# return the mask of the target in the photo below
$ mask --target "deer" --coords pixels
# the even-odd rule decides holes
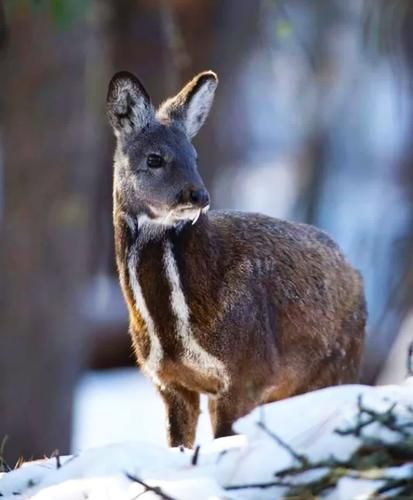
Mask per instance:
[[[232,423],[258,406],[329,386],[356,382],[359,376],[367,314],[361,274],[348,263],[339,247],[326,233],[312,225],[291,222],[256,213],[210,210],[210,196],[198,171],[197,153],[191,142],[209,115],[218,81],[217,75],[211,71],[202,72],[156,109],[141,81],[131,73],[122,70],[110,80],[107,97],[107,114],[116,139],[113,184],[113,218],[116,260],[120,282],[129,315],[129,329],[138,365],[155,385],[165,405],[168,446],[193,448],[200,409],[200,394],[206,395],[214,438],[233,435]]]

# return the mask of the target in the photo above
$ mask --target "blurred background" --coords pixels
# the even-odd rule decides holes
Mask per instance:
[[[370,384],[396,382],[405,377],[407,344],[413,339],[413,106],[413,3],[409,0],[119,0],[0,0],[0,454],[12,464],[19,456],[38,457],[57,449],[62,453],[113,440],[137,437],[164,443],[162,408],[153,390],[136,369],[127,331],[127,314],[119,289],[114,260],[111,212],[112,157],[114,141],[104,113],[107,84],[114,72],[125,68],[139,75],[156,103],[173,94],[198,71],[213,68],[221,81],[211,116],[195,141],[199,153],[201,173],[212,196],[214,208],[235,208],[313,223],[329,232],[364,276],[370,316],[362,381]]]

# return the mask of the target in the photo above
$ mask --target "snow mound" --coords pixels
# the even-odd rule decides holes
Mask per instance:
[[[360,439],[354,435],[344,436],[337,434],[334,430],[350,428],[356,420],[361,398],[364,405],[378,412],[385,412],[394,403],[393,413],[400,419],[412,418],[411,410],[413,403],[413,379],[408,379],[404,385],[375,387],[356,385],[332,387],[263,406],[237,422],[235,428],[239,435],[215,440],[195,450],[173,449],[141,443],[116,444],[88,450],[77,455],[26,463],[17,470],[0,475],[0,499],[72,500],[97,499],[131,500],[135,498],[153,499],[157,498],[187,500],[199,499],[267,499],[282,498],[287,487],[271,484],[276,482],[275,473],[295,465],[297,457],[305,455],[311,461],[327,460],[332,454],[339,460],[347,460],[360,444]],[[366,497],[382,483],[377,479],[356,479],[352,477],[342,477],[328,498],[347,500]],[[413,476],[412,466],[408,464],[386,470],[396,478]],[[374,436],[382,435],[391,440],[391,432],[373,425],[369,431]]]

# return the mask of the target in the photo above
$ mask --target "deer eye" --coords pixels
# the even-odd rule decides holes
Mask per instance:
[[[165,160],[160,155],[154,154],[149,154],[147,158],[147,166],[151,168],[160,168],[164,166],[165,164]]]

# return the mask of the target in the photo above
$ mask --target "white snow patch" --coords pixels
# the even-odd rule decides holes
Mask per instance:
[[[197,463],[193,464],[194,451],[174,449],[143,443],[128,443],[108,445],[85,451],[70,459],[66,459],[63,466],[57,470],[55,459],[29,464],[22,468],[3,475],[0,479],[0,492],[4,498],[33,498],[38,500],[89,499],[103,499],[130,500],[144,492],[144,487],[126,477],[126,473],[137,477],[152,487],[160,487],[165,494],[181,500],[222,498],[231,499],[248,498],[275,499],[282,498],[283,488],[275,487],[265,489],[225,490],[227,486],[274,481],[274,472],[294,464],[292,456],[265,431],[256,426],[259,420],[264,421],[267,428],[298,452],[303,452],[312,460],[327,458],[333,453],[337,457],[347,457],[359,443],[358,439],[341,437],[334,433],[334,429],[347,427],[354,422],[357,412],[357,399],[361,394],[365,405],[376,410],[388,409],[392,401],[397,403],[395,410],[400,419],[412,418],[405,408],[413,403],[413,393],[411,383],[398,386],[369,387],[360,385],[332,387],[279,402],[265,405],[264,411],[256,410],[236,423],[236,429],[245,434],[216,440],[206,444],[200,448]],[[356,495],[367,496],[381,484],[376,481],[355,481],[343,479],[328,498],[348,499]],[[412,464],[386,469],[386,475],[400,478],[412,474]],[[373,426],[370,433],[387,439],[389,432]],[[146,492],[141,498],[156,498],[156,493]]]

